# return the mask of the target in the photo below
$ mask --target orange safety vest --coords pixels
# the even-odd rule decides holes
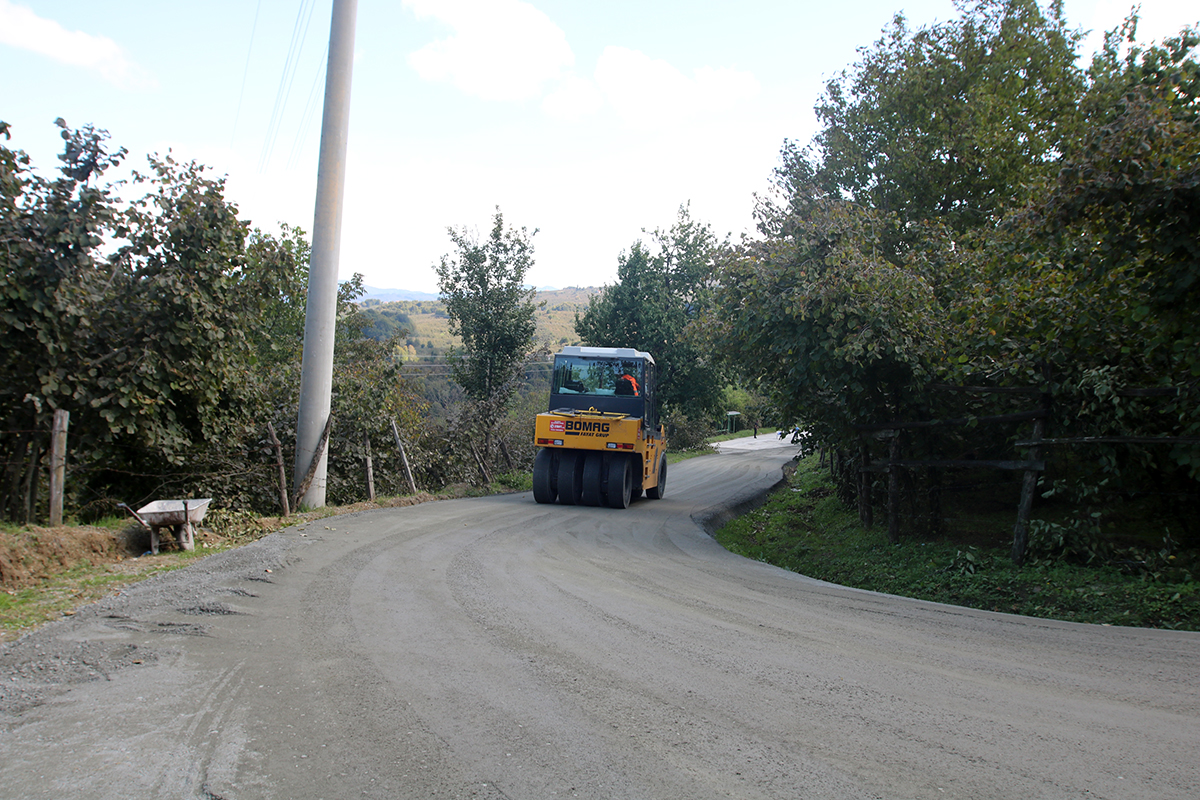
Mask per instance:
[[[628,380],[632,386],[634,391],[634,396],[639,396],[639,387],[637,382],[635,378],[630,375],[626,374],[620,377],[623,380]]]

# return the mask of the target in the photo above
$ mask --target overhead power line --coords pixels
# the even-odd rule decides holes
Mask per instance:
[[[230,148],[233,149],[235,141],[237,126],[240,116],[240,111],[244,97],[245,88],[248,76],[249,68],[261,5],[262,0],[257,1],[255,14],[247,54],[243,77],[235,116],[232,128]]]
[[[302,52],[312,14],[315,9],[315,0],[301,0],[298,10],[288,51],[268,127],[260,162],[260,172],[265,170],[269,162],[282,125],[283,118]]]
[[[287,164],[288,170],[294,166],[309,131],[311,121],[318,105],[316,98],[320,96],[319,91],[324,82],[325,72],[328,53],[327,45],[321,59],[321,66],[315,77],[298,126],[290,155]]]

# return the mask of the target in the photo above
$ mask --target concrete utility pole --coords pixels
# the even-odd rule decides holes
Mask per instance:
[[[330,411],[343,193],[344,185],[357,0],[333,0],[314,224],[309,274],[299,407],[294,488],[298,490],[316,457],[318,465],[308,489],[300,499],[300,505],[316,508],[325,506],[327,447],[317,452]]]

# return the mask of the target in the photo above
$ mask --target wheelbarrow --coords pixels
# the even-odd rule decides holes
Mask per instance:
[[[123,502],[117,506],[126,510],[151,531],[151,552],[158,555],[160,539],[159,531],[163,528],[170,528],[180,548],[187,551],[194,550],[194,526],[202,521],[212,498],[186,500],[162,500],[152,502],[135,511]]]

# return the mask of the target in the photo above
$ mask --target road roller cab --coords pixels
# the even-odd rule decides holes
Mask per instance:
[[[555,356],[549,410],[537,416],[535,438],[539,450],[535,459],[533,479],[535,500],[540,503],[558,502],[570,505],[604,505],[623,509],[644,492],[654,500],[663,496],[666,476],[666,437],[657,415],[655,361],[649,353],[627,348],[566,347]]]

